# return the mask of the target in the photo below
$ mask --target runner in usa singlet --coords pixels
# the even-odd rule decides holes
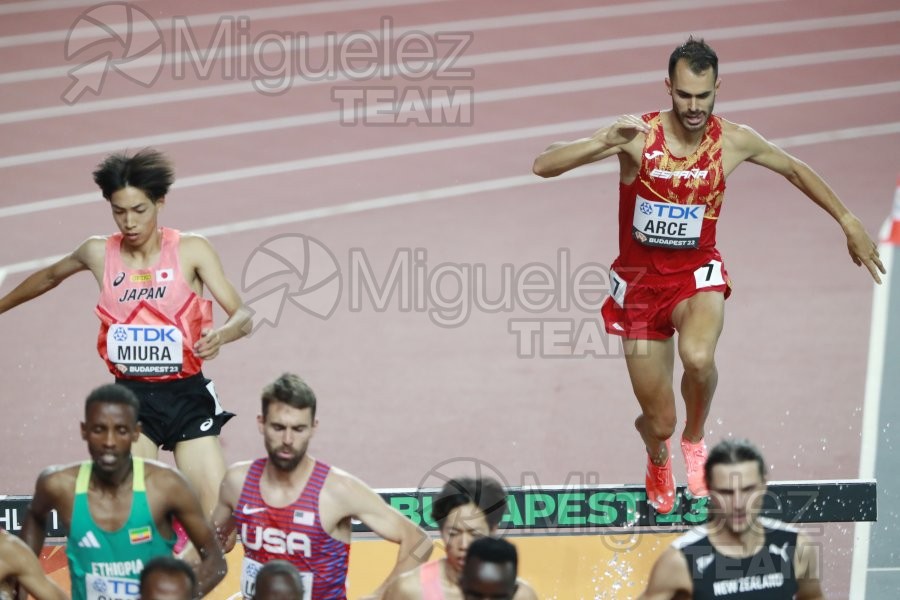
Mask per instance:
[[[234,514],[244,551],[244,559],[241,572],[241,589],[245,599],[253,596],[256,575],[263,564],[276,559],[287,560],[296,566],[302,577],[305,591],[304,600],[317,599],[346,600],[346,582],[350,545],[333,538],[322,528],[319,512],[319,495],[331,467],[317,460],[302,494],[291,504],[284,507],[273,507],[266,504],[260,492],[259,482],[268,458],[262,458],[253,462],[248,471]]]

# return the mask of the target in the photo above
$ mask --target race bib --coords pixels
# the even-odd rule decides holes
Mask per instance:
[[[256,577],[263,564],[256,561],[245,556],[243,560],[241,572],[241,591],[245,600],[253,598],[255,590]],[[303,586],[303,595],[302,600],[311,600],[314,581],[313,573],[300,571],[300,575]]]
[[[709,263],[705,264],[694,271],[695,280],[697,289],[708,287],[723,285],[725,284],[722,271],[722,265],[721,261],[714,260]]]
[[[137,600],[140,596],[139,592],[140,590],[139,580],[116,577],[105,577],[89,573],[85,575],[86,600]]]
[[[613,299],[619,306],[624,308],[624,301],[627,283],[610,268],[610,283],[611,287],[610,294]]]
[[[181,371],[183,360],[183,343],[181,331],[176,327],[168,325],[153,325],[115,324],[109,327],[106,338],[107,357],[124,375],[141,376],[176,374]]]
[[[652,201],[637,197],[633,219],[633,237],[643,245],[651,247],[661,247],[673,249],[689,249],[698,247],[706,206],[702,204],[688,205]]]

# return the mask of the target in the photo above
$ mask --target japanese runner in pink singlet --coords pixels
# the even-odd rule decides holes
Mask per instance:
[[[200,373],[202,361],[192,350],[204,332],[212,327],[212,302],[199,296],[186,284],[178,256],[180,232],[166,228],[160,228],[161,246],[158,262],[148,268],[134,269],[125,264],[121,257],[122,233],[115,234],[106,239],[105,264],[100,297],[96,310],[101,322],[97,345],[100,355],[106,362],[111,373],[118,378],[163,381],[185,378]]]
[[[251,330],[250,313],[225,275],[217,253],[204,237],[158,226],[158,219],[175,176],[169,160],[157,150],[146,149],[134,154],[110,154],[92,174],[109,206],[118,232],[108,236],[94,236],[57,262],[33,274],[0,300],[0,313],[47,292],[74,273],[90,270],[101,289],[96,311],[101,323],[96,348],[118,383],[130,388],[139,398],[142,429],[133,453],[144,458],[157,458],[159,448],[176,451],[176,463],[196,488],[207,514],[211,514],[226,467],[218,437],[223,425],[234,415],[223,409],[212,382],[202,374],[202,363],[217,356],[222,345],[243,337]],[[228,316],[224,324],[213,326],[211,300],[203,297],[207,290]]]

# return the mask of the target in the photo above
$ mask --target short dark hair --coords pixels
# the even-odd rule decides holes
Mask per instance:
[[[282,576],[287,578],[295,583],[297,598],[302,598],[305,592],[303,582],[299,572],[296,566],[290,562],[285,560],[273,560],[266,563],[257,573],[255,587],[254,598],[257,598],[261,580],[268,580],[275,577]]]
[[[758,467],[760,476],[765,479],[767,472],[764,459],[759,449],[751,441],[744,439],[726,439],[715,445],[709,452],[704,468],[705,481],[709,484],[713,468],[717,465],[729,465],[744,462],[756,462]]]
[[[85,400],[85,417],[90,407],[95,404],[119,404],[128,406],[132,408],[136,423],[139,419],[140,405],[140,401],[133,391],[122,385],[113,383],[103,385],[92,390]]]
[[[516,574],[518,565],[517,549],[513,544],[502,538],[488,537],[477,538],[470,545],[467,551],[465,564],[469,564],[470,559],[476,558],[484,562],[499,564],[511,563]]]
[[[262,403],[262,414],[264,419],[267,415],[269,406],[274,402],[281,402],[298,409],[311,408],[312,415],[315,419],[316,409],[316,396],[307,383],[297,375],[292,373],[284,373],[273,382],[266,386],[263,390],[261,399]]]
[[[432,508],[432,519],[438,523],[441,529],[443,524],[453,509],[471,503],[476,505],[483,513],[491,531],[497,528],[505,512],[507,504],[507,495],[500,483],[491,477],[476,478],[466,477],[464,478],[450,479],[443,487],[435,498]]]
[[[718,77],[718,58],[715,52],[702,38],[696,39],[691,35],[686,42],[674,49],[670,56],[668,67],[669,79],[673,78],[676,66],[679,60],[685,59],[692,72],[699,75],[712,67],[715,81]]]
[[[171,555],[162,555],[154,558],[147,562],[140,575],[140,588],[142,600],[154,600],[152,597],[145,595],[146,589],[146,581],[152,573],[158,572],[176,575],[183,574],[187,577],[190,583],[190,593],[192,598],[197,595],[197,577],[193,570],[186,562]]]
[[[165,197],[175,178],[171,161],[161,152],[151,148],[145,148],[132,155],[125,152],[111,154],[102,161],[93,173],[93,180],[100,188],[104,197],[109,201],[113,194],[126,187],[133,187],[139,189],[154,203]]]

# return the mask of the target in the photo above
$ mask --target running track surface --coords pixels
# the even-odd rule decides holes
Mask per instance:
[[[365,300],[359,310],[350,310],[350,249],[362,249],[377,279],[384,280],[397,249],[425,249],[421,266],[431,274],[443,263],[484,266],[491,296],[499,294],[501,265],[547,264],[555,273],[560,250],[574,266],[610,262],[616,253],[616,177],[612,163],[596,165],[546,183],[530,179],[531,160],[551,142],[586,135],[618,114],[667,108],[663,79],[668,52],[690,33],[706,36],[720,54],[722,83],[716,111],[775,140],[820,171],[873,234],[888,211],[896,177],[900,103],[900,14],[894,1],[748,0],[644,2],[534,1],[467,2],[367,0],[298,4],[268,0],[266,13],[246,2],[136,2],[160,26],[165,47],[171,48],[173,16],[187,16],[200,47],[208,47],[219,15],[248,16],[253,40],[266,31],[324,34],[379,29],[388,15],[393,39],[407,29],[418,30],[444,54],[451,47],[439,33],[460,32],[473,38],[454,66],[473,69],[473,78],[316,82],[294,77],[294,86],[279,95],[256,94],[246,81],[224,81],[221,64],[203,81],[190,69],[177,81],[169,64],[149,89],[110,71],[98,96],[88,92],[70,107],[61,101],[72,68],[99,52],[66,60],[66,33],[91,2],[0,3],[0,156],[0,293],[6,293],[45,258],[68,252],[88,235],[110,233],[115,225],[88,174],[108,151],[154,144],[173,156],[180,180],[161,215],[164,225],[208,232],[236,286],[253,251],[282,234],[311,236],[332,251],[343,272],[343,294],[332,317],[322,321],[287,303],[277,324],[228,347],[206,366],[226,407],[238,413],[222,437],[228,462],[257,456],[263,450],[254,424],[260,388],[286,369],[304,375],[320,397],[319,426],[312,453],[360,476],[374,487],[413,487],[425,481],[432,470],[459,475],[472,456],[511,483],[564,484],[595,473],[603,483],[641,482],[644,450],[630,425],[637,411],[617,344],[602,358],[519,357],[510,319],[565,319],[592,332],[592,312],[554,307],[534,315],[523,308],[491,313],[473,307],[465,324],[438,328],[425,311],[400,311],[396,295],[382,312]],[[850,262],[837,224],[778,176],[748,164],[732,175],[718,240],[735,285],[718,354],[720,383],[709,421],[708,440],[744,435],[761,443],[774,479],[855,478],[858,473],[862,408],[872,288],[869,276]],[[110,379],[94,353],[96,284],[81,274],[51,293],[0,317],[3,382],[0,445],[4,493],[29,493],[42,466],[85,457],[78,427],[85,393]],[[397,89],[474,88],[474,122],[439,126],[341,125],[334,87]],[[853,528],[839,523],[822,528],[828,597],[847,597]],[[156,47],[145,62],[122,65],[134,79],[152,80]],[[306,219],[264,224],[254,220],[312,209]],[[135,31],[132,52],[159,39],[155,31]],[[388,198],[364,211],[342,211],[349,203]],[[91,13],[105,23],[121,23],[121,13]],[[323,48],[311,44],[308,65],[322,60]],[[444,294],[454,294],[454,280],[444,278]],[[465,184],[471,189],[428,193]]]

